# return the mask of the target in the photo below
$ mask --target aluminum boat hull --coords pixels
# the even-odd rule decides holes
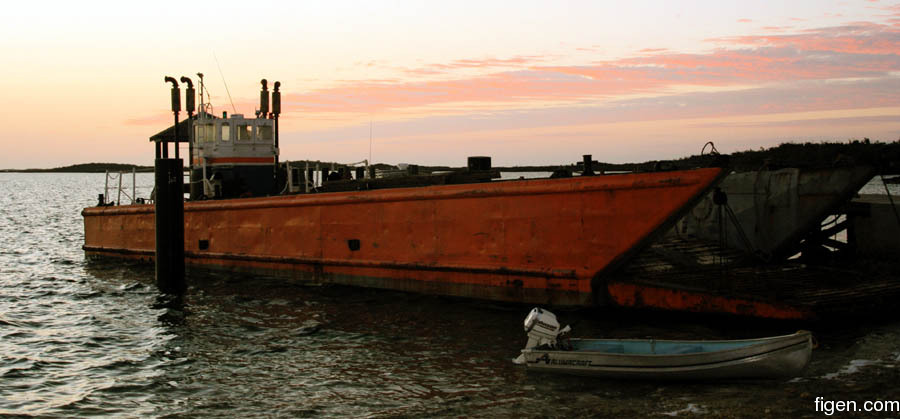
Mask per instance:
[[[808,332],[803,331],[790,335],[748,340],[716,341],[617,340],[573,339],[572,344],[577,349],[571,351],[532,349],[521,350],[529,370],[621,379],[660,380],[701,380],[743,378],[785,378],[799,375],[808,364],[813,346],[812,335]],[[650,350],[639,353],[629,353],[628,347],[643,346],[668,346],[682,349],[683,353],[660,354]],[[595,350],[578,350],[579,347],[595,347]],[[626,348],[620,353],[611,353],[622,347]]]

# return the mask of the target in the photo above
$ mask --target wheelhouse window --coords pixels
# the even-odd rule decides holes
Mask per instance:
[[[241,141],[252,140],[252,129],[251,125],[241,124],[236,126],[237,130],[237,139]]]
[[[258,125],[258,136],[259,140],[265,141],[269,141],[273,140],[273,127],[270,125]]]
[[[220,137],[221,141],[230,141],[231,136],[230,123],[226,122],[222,122],[220,126]]]
[[[194,135],[196,143],[206,142],[210,142],[214,140],[214,126],[210,124],[199,124],[194,126]]]

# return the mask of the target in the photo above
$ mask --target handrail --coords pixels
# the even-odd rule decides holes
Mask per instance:
[[[105,179],[103,201],[99,203],[104,206],[109,205],[121,205],[121,197],[123,195],[130,200],[132,206],[138,200],[136,190],[136,169],[132,167],[132,183],[131,194],[122,184],[122,176],[128,172],[109,172],[109,170],[105,170]],[[109,180],[117,181],[116,191],[117,193],[117,197],[114,201],[109,199]]]

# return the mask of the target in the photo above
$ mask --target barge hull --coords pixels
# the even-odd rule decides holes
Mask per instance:
[[[594,305],[596,279],[634,254],[670,225],[724,174],[721,168],[681,171],[487,183],[192,202],[185,203],[185,262],[192,267],[235,270],[313,281],[492,300],[565,306]],[[155,246],[153,206],[147,205],[85,208],[85,252],[90,256],[152,259]]]

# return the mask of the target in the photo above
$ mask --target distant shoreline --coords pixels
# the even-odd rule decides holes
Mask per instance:
[[[822,168],[851,163],[872,165],[880,168],[883,175],[893,175],[900,174],[900,140],[890,143],[870,142],[866,140],[844,143],[785,143],[778,146],[766,149],[735,152],[729,155],[729,164],[734,170],[741,171],[757,170],[764,167],[772,169],[786,167]],[[592,165],[593,170],[612,171],[640,171],[708,166],[711,162],[709,154],[669,160],[650,161],[641,163],[623,163],[619,164],[594,161]],[[0,173],[103,173],[107,171],[114,172],[153,172],[153,166],[113,163],[86,163],[47,169],[1,169]],[[532,172],[537,171],[552,172],[559,169],[581,170],[582,162],[575,161],[556,165],[514,166],[493,166],[497,170],[509,172]],[[461,168],[457,167],[419,165],[420,171],[425,173]],[[344,164],[328,162],[310,161],[310,164],[339,167],[344,167]],[[374,167],[382,169],[393,168],[394,166],[378,162]],[[301,164],[306,162],[301,160],[291,162]]]
[[[107,171],[114,172],[130,172],[133,170],[137,172],[153,172],[154,168],[151,166],[142,166],[129,164],[109,163],[86,163],[84,164],[78,164],[62,167],[46,169],[6,169],[0,170],[3,173],[103,173]]]

